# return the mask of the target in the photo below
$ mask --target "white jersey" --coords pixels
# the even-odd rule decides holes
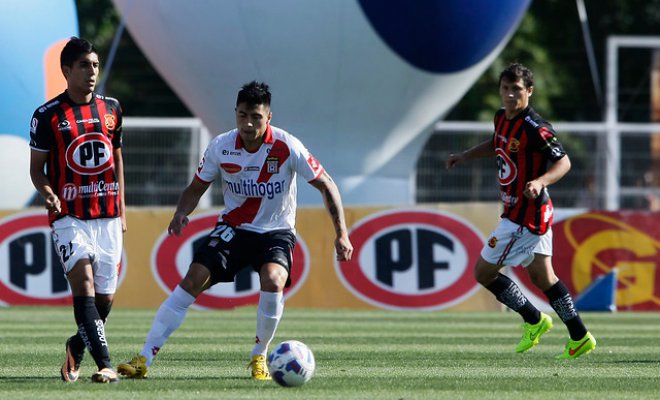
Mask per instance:
[[[210,183],[220,178],[222,183],[225,208],[220,216],[221,220],[234,227],[262,233],[278,229],[294,229],[296,213],[297,196],[296,177],[297,173],[309,183],[318,178],[324,170],[321,164],[315,159],[298,139],[282,129],[269,125],[265,133],[265,140],[261,147],[254,153],[249,152],[244,148],[237,129],[223,133],[214,138],[207,148],[196,173],[196,178],[205,183]]]

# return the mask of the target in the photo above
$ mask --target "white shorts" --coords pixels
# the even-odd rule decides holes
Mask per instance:
[[[123,238],[121,218],[107,218],[87,220],[81,220],[70,216],[66,216],[53,222],[52,227],[52,236],[57,254],[64,269],[65,274],[68,274],[78,261],[85,258],[89,258],[93,271],[95,292],[99,294],[114,294],[117,288],[118,270],[122,255],[122,244]]]
[[[481,255],[484,260],[494,265],[511,266],[527,266],[534,260],[534,254],[552,255],[552,241],[553,235],[551,227],[544,235],[537,235],[532,233],[526,228],[507,219],[503,219],[491,234],[481,252]]]

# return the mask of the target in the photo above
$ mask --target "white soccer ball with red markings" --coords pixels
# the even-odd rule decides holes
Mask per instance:
[[[304,343],[294,340],[288,340],[277,344],[266,360],[272,379],[280,385],[287,387],[301,386],[311,379],[315,370],[315,359],[311,350]]]

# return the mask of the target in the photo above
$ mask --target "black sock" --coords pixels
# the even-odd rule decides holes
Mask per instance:
[[[499,273],[495,281],[485,287],[494,294],[497,300],[512,310],[520,314],[525,322],[532,324],[537,324],[540,320],[540,312],[524,295],[516,284],[509,278]]]
[[[587,331],[574,305],[572,298],[564,284],[560,281],[544,292],[548,299],[550,304],[557,314],[567,327],[570,336],[572,340],[577,340],[581,339],[586,335]]]
[[[71,337],[69,342],[69,346],[73,354],[83,356],[86,348],[86,346],[80,335],[77,333]],[[112,305],[112,301],[101,305],[96,302],[96,307],[99,314],[100,319],[105,323],[110,312]]]
[[[104,325],[95,304],[93,297],[76,296],[74,299],[74,315],[79,331],[79,335],[94,359],[97,365],[99,370],[105,368],[112,368],[107,343],[105,336]]]

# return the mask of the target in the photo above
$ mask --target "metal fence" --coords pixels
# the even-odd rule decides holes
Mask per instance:
[[[175,206],[181,192],[189,183],[195,172],[204,150],[212,136],[197,118],[126,118],[124,122],[124,154],[127,206]],[[498,201],[499,195],[493,159],[474,160],[449,171],[443,165],[450,152],[461,151],[491,137],[492,125],[488,123],[442,121],[437,124],[434,134],[430,137],[421,154],[416,167],[416,203],[483,201]],[[572,161],[572,169],[567,176],[550,188],[555,206],[600,209],[606,208],[608,171],[613,170],[609,165],[612,161],[606,139],[606,127],[600,123],[556,123],[558,135]],[[657,124],[624,125],[617,136],[620,156],[617,180],[618,203],[622,209],[655,209],[660,198],[660,171],[654,168],[651,144]],[[211,190],[200,202],[200,207],[222,206],[221,185],[212,185]]]
[[[654,161],[651,146],[657,124],[623,124],[617,132],[616,152],[620,153],[619,168],[611,168],[612,158],[607,143],[605,125],[600,123],[559,123],[555,125],[559,139],[572,160],[572,168],[568,175],[550,188],[555,207],[573,207],[597,209],[607,208],[607,189],[608,171],[615,170],[619,172],[616,177],[619,209],[654,209],[660,196],[659,180],[660,174]],[[439,122],[434,133],[428,141],[418,161],[416,177],[417,202],[495,201],[499,198],[494,159],[473,160],[449,171],[445,170],[444,163],[450,153],[464,150],[491,137],[493,124],[468,122]]]

